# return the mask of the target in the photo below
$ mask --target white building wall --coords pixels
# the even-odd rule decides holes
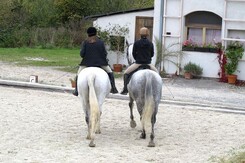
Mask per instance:
[[[154,15],[154,10],[150,10],[146,11],[140,11],[128,13],[121,14],[111,15],[106,16],[97,18],[97,20],[93,22],[94,24],[94,26],[98,26],[101,27],[102,31],[104,29],[108,29],[108,27],[116,25],[120,25],[122,27],[124,26],[129,28],[129,32],[127,36],[125,38],[128,42],[129,44],[134,43],[135,36],[135,32],[136,16],[153,17]],[[111,66],[116,63],[116,56],[115,52],[108,50],[108,55],[109,63]],[[128,65],[126,57],[126,50],[125,52],[122,56],[121,54],[120,57],[119,62],[122,64]]]
[[[177,19],[166,18],[166,24],[159,24],[161,16],[160,9],[161,11],[161,3],[165,2],[162,0],[155,0],[154,9],[154,22],[153,35],[159,38],[161,37],[160,32],[162,26],[163,32],[165,27],[166,32],[170,32],[172,36],[180,34],[181,43],[185,40],[184,36],[185,32],[185,24],[184,19],[186,15],[192,12],[199,11],[207,11],[212,12],[218,15],[223,18],[225,17],[224,8],[225,4],[225,0],[183,0],[183,9],[181,14],[180,5],[181,0],[167,0],[167,6],[165,3],[165,12],[167,16],[181,16],[182,20],[181,22]],[[225,28],[227,29],[227,37],[231,37],[235,38],[237,36],[242,39],[245,39],[245,31],[240,30],[245,30],[245,9],[245,2],[240,2],[234,1],[232,2],[227,2],[227,13],[226,18],[233,19],[240,19],[244,20],[239,22],[227,22],[225,26],[223,21],[222,27],[222,36],[224,36]],[[182,68],[187,62],[191,61],[200,65],[203,69],[203,77],[219,78],[218,73],[220,69],[216,53],[189,52],[185,52],[184,57],[180,64]],[[238,68],[239,72],[237,74],[239,80],[245,80],[245,54],[239,64]],[[167,73],[174,73],[177,71],[177,67],[169,62],[164,64]],[[178,42],[178,38],[170,37],[165,37],[165,48],[170,44]]]
[[[162,28],[162,25],[160,20],[160,16],[161,12],[160,14],[161,8],[161,1],[157,0],[155,0],[154,3],[154,18],[153,33],[153,37],[154,35],[153,39],[154,41],[154,38],[158,38],[158,40],[161,36],[160,28]]]
[[[186,15],[192,12],[197,11],[207,11],[212,12],[220,16],[221,17],[223,17],[223,14],[224,0],[192,0],[183,0],[183,15]]]
[[[181,63],[182,67],[187,63],[190,61],[199,65],[203,68],[203,72],[202,76],[205,77],[213,78],[217,78],[219,77],[218,75],[220,67],[218,61],[217,54],[213,53],[201,52],[187,52],[186,50],[185,54],[186,53]]]
[[[245,60],[244,59],[240,61],[238,67],[238,72],[236,74],[238,75],[238,79],[241,80],[245,80]]]

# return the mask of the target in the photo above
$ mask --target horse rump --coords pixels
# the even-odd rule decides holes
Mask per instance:
[[[95,133],[100,133],[100,115],[102,111],[102,103],[103,105],[105,99],[108,95],[110,92],[110,83],[109,78],[106,72],[100,68],[94,67],[84,68],[79,74],[78,77],[78,90],[80,98],[82,103],[82,107],[84,111],[85,115],[85,120],[87,124],[88,128],[88,132],[87,139],[90,139],[89,147],[95,147],[94,138],[95,140]]]
[[[133,102],[135,101],[136,103],[138,112],[139,112],[142,125],[142,130],[141,135],[140,137],[144,139],[146,138],[146,130],[147,132],[149,127],[150,129],[150,141],[148,145],[148,147],[153,147],[155,146],[154,139],[154,125],[156,121],[156,115],[158,111],[158,106],[160,102],[162,89],[162,80],[160,76],[155,72],[151,70],[141,70],[137,72],[132,76],[131,80],[128,85],[128,88],[130,100],[129,105],[130,109],[131,127],[136,126],[136,122],[135,124],[132,108],[133,110]]]

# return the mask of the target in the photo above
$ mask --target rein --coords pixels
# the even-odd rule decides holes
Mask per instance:
[[[80,65],[76,66],[75,66],[69,69],[67,73],[65,73],[59,77],[52,81],[52,82],[56,81],[61,78],[68,74],[69,73],[76,68],[76,70],[79,66]]]

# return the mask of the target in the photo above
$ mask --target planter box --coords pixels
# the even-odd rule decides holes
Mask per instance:
[[[201,47],[194,47],[196,48],[192,47],[182,47],[182,51],[192,51],[205,52],[218,53],[218,49],[217,48],[213,48]]]
[[[201,47],[197,47],[196,46],[195,51],[204,52],[210,52],[210,49],[209,48]]]
[[[193,47],[182,47],[182,50],[185,51],[195,51],[195,48]]]
[[[214,53],[218,53],[218,49],[216,48],[209,48],[209,52]]]

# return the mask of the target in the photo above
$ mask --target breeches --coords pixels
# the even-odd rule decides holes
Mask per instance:
[[[107,72],[108,73],[112,73],[112,71],[109,65],[105,66],[100,66],[100,68],[101,68]],[[79,66],[79,68],[77,74],[77,75],[85,68],[87,68],[87,66]]]
[[[135,70],[140,66],[143,64],[137,64],[135,63],[131,65],[125,70],[124,74],[129,74]],[[150,64],[146,64],[150,66],[150,69],[158,73],[158,70],[152,65]]]

